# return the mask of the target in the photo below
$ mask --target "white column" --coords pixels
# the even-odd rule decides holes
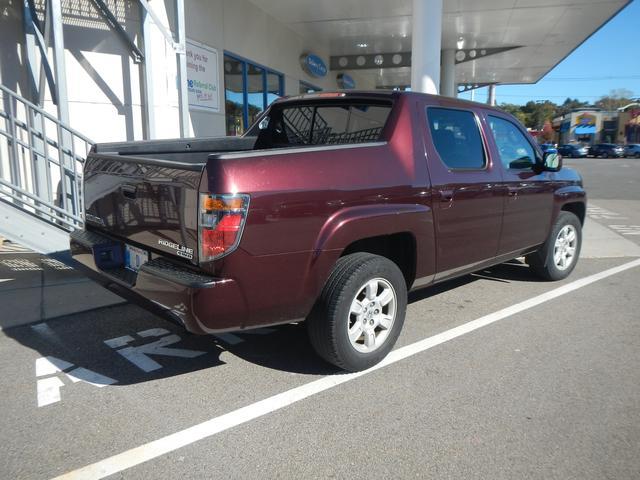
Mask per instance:
[[[495,84],[491,84],[488,88],[488,96],[487,103],[491,106],[495,106],[496,104],[496,96],[495,89],[496,91],[496,86]]]
[[[442,69],[440,79],[440,95],[451,97],[456,97],[455,76],[455,51],[452,49],[442,50]]]
[[[413,91],[426,93],[437,94],[440,81],[440,59],[442,26],[443,0],[413,0],[412,54],[411,81],[411,87]]]

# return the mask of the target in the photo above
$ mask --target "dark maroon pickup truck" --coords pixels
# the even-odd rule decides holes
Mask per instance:
[[[86,161],[84,183],[86,229],[71,234],[71,252],[93,278],[116,293],[183,325],[190,332],[205,334],[306,320],[312,345],[324,359],[354,372],[374,365],[391,350],[402,328],[408,292],[524,255],[533,272],[551,281],[566,277],[578,263],[586,199],[579,174],[562,166],[557,153],[543,153],[514,117],[486,105],[415,93],[354,91],[347,93],[318,93],[274,101],[244,137],[97,144]]]

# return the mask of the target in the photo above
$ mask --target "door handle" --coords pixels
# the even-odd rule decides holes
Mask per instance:
[[[453,203],[454,191],[453,189],[449,189],[447,190],[439,190],[440,198],[441,209],[446,209],[451,207]]]
[[[517,199],[518,195],[519,189],[518,187],[508,187],[508,196],[513,199]]]
[[[453,190],[439,190],[440,196],[440,201],[444,203],[448,203],[452,201],[453,200],[454,192]]]

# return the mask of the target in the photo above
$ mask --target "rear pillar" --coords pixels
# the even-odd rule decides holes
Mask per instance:
[[[440,62],[443,4],[443,0],[413,0],[412,48],[411,87],[413,91],[434,94],[438,94],[440,81]]]

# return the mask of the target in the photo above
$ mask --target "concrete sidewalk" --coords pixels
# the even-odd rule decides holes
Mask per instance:
[[[17,244],[0,239],[0,330],[12,327],[125,302],[122,298],[101,287],[61,261],[32,251]]]

